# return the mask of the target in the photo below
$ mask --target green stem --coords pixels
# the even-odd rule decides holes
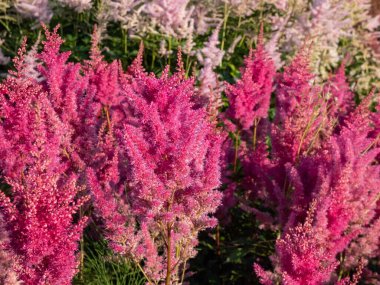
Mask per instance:
[[[253,149],[254,150],[256,149],[257,139],[257,133],[258,125],[260,121],[260,118],[256,118],[254,121],[253,132],[253,137],[252,141]]]
[[[172,49],[172,41],[171,37],[169,37],[168,42],[168,64],[170,67],[171,61],[171,53],[170,53]]]
[[[224,48],[225,40],[227,24],[228,20],[229,14],[227,3],[225,3],[224,7],[224,11],[223,28],[223,33],[221,45],[221,49],[223,52]]]
[[[238,147],[239,131],[237,131],[237,133],[235,135],[235,153],[234,162],[234,166],[233,170],[235,174],[236,173],[237,167],[238,151]]]
[[[81,234],[80,243],[80,279],[84,285],[84,242],[83,233]],[[80,219],[82,219],[83,215],[83,210],[81,205],[80,210]]]

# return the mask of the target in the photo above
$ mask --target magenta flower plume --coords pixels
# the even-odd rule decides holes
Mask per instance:
[[[305,222],[291,229],[280,239],[276,242],[276,249],[277,265],[276,274],[263,270],[258,264],[254,264],[254,269],[257,275],[260,279],[260,283],[264,285],[274,285],[281,279],[281,284],[299,285],[303,284],[314,285],[323,284],[329,280],[332,272],[339,263],[335,261],[331,262],[335,258],[324,248],[323,241],[319,239],[319,234],[313,226],[313,217],[315,209],[310,209]]]
[[[278,77],[276,89],[276,122],[283,122],[286,118],[291,116],[296,109],[296,107],[304,97],[308,97],[312,91],[311,81],[314,77],[311,72],[308,47],[304,46],[294,58],[289,66],[285,67],[284,72],[279,75]]]
[[[24,66],[23,57],[25,46],[25,41],[19,52],[19,58],[14,59],[17,72],[11,72],[17,77],[8,77],[0,87],[0,112],[2,119],[0,126],[0,151],[2,175],[4,180],[10,187],[10,197],[0,191],[0,207],[5,223],[5,227],[8,232],[9,238],[4,247],[15,255],[15,271],[24,284],[71,284],[71,280],[76,272],[78,264],[76,253],[85,220],[81,218],[76,224],[72,218],[86,198],[76,199],[81,189],[77,185],[77,176],[66,171],[68,167],[63,160],[64,153],[63,148],[66,142],[66,126],[54,110],[46,94],[37,83],[24,76]]]
[[[64,41],[61,38],[57,33],[59,26],[58,24],[54,29],[52,33],[43,25],[45,32],[46,39],[43,43],[43,48],[42,52],[36,55],[41,62],[38,69],[44,79],[43,79],[42,84],[47,93],[52,105],[64,123],[71,123],[76,121],[78,118],[77,96],[84,90],[85,84],[81,78],[80,73],[81,65],[67,62],[70,55],[70,51],[60,53],[60,47]]]
[[[261,31],[255,52],[251,50],[250,55],[245,59],[244,66],[241,71],[241,79],[234,85],[229,85],[226,91],[230,104],[227,115],[230,118],[244,130],[249,130],[254,124],[255,120],[267,117],[269,108],[271,94],[273,87],[273,83],[275,72],[275,67],[273,62],[269,57],[264,47],[263,40],[263,34]]]
[[[328,250],[324,247],[323,242],[318,239],[318,232],[315,232],[312,225],[312,221],[308,218],[304,224],[297,226],[289,231],[282,239],[277,242],[276,248],[281,266],[281,276],[284,284],[300,285],[305,284],[313,285],[322,284],[330,279],[331,273],[337,265],[336,261],[330,262],[335,259]]]
[[[285,67],[284,72],[279,77],[275,91],[277,101],[275,122],[271,127],[271,139],[273,147],[273,156],[281,168],[287,163],[293,163],[320,146],[321,141],[324,137],[322,134],[327,131],[330,127],[329,117],[327,115],[327,105],[324,99],[320,97],[321,90],[310,81],[313,77],[309,69],[309,55],[304,46],[289,66]],[[282,188],[283,182],[276,181]],[[276,171],[283,177],[282,171]]]
[[[354,93],[351,91],[346,78],[345,72],[345,68],[347,56],[343,61],[338,69],[335,74],[331,76],[328,83],[325,87],[325,92],[330,94],[329,97],[329,114],[340,117],[340,118],[354,109]]]

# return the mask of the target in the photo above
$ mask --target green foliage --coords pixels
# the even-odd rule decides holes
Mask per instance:
[[[254,262],[258,262],[270,268],[270,262],[269,257],[274,251],[274,246],[277,234],[270,230],[264,230],[259,228],[259,224],[255,220],[253,216],[237,208],[231,209],[231,221],[226,225],[221,225],[211,232],[203,233],[200,238],[200,242],[196,258],[190,261],[190,271],[195,274],[188,278],[190,284],[199,285],[207,284],[214,285],[246,285],[259,284],[252,268]]]
[[[85,241],[84,260],[82,270],[78,274],[73,283],[76,285],[143,285],[146,281],[139,268],[131,262],[121,257],[114,257],[108,248],[106,242],[101,240],[95,241],[88,239]]]

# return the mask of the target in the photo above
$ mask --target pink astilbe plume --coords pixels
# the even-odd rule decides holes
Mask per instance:
[[[276,247],[277,267],[275,273],[264,271],[260,265],[254,263],[254,270],[256,274],[260,279],[260,283],[264,285],[271,285],[279,283],[293,285],[316,285],[323,284],[330,279],[331,273],[337,265],[337,262],[331,262],[334,257],[324,248],[323,241],[318,238],[319,234],[313,227],[313,217],[315,209],[310,209],[306,221],[289,230],[282,238],[277,241]]]
[[[327,115],[326,102],[320,95],[320,88],[312,84],[311,80],[313,77],[309,69],[309,64],[308,55],[304,47],[287,68],[286,66],[283,73],[278,76],[278,80],[275,92],[277,103],[276,113],[274,121],[270,123],[269,128],[270,137],[272,148],[270,161],[266,158],[268,154],[264,152],[261,156],[261,161],[246,159],[247,179],[253,179],[256,185],[264,184],[264,197],[270,197],[270,199],[264,199],[272,202],[278,213],[277,217],[279,222],[284,225],[286,222],[289,208],[292,203],[291,201],[293,191],[288,176],[291,175],[290,169],[301,160],[320,148],[327,135],[325,135],[330,128],[331,123]],[[246,157],[254,157],[253,152]],[[259,168],[258,165],[262,165],[266,167]]]
[[[308,244],[319,243],[313,252],[324,251],[323,256],[318,262],[324,261],[315,265],[307,260],[306,255],[300,258],[299,263],[316,272],[321,272],[320,268],[321,264],[325,266],[336,263],[335,257],[345,249],[360,234],[368,234],[368,238],[377,232],[367,231],[367,227],[376,215],[376,202],[380,192],[378,188],[380,173],[380,167],[371,163],[380,150],[376,149],[361,155],[361,151],[366,145],[362,139],[353,138],[351,133],[344,133],[341,137],[333,138],[331,149],[326,155],[332,160],[324,158],[324,171],[319,179],[324,181],[313,191],[313,195],[318,200],[313,226],[313,233],[304,241]],[[366,253],[358,251],[356,255],[350,256],[353,252],[346,251],[347,259],[358,259]],[[281,261],[281,253],[280,256],[281,272],[288,266],[289,260],[285,259]],[[297,210],[290,215],[289,224],[293,223],[298,219],[293,215],[300,216]],[[325,274],[324,281],[328,281],[332,276],[333,268],[329,268]],[[297,277],[296,271],[291,275],[285,270],[291,278]],[[294,246],[299,246],[299,241],[295,241]],[[301,206],[296,199],[294,205]],[[303,269],[302,274],[308,271]],[[309,276],[317,276],[313,274]]]
[[[329,121],[327,115],[327,105],[324,99],[320,95],[321,91],[319,87],[314,85],[311,81],[314,76],[310,71],[309,56],[305,45],[294,59],[290,65],[286,67],[283,73],[279,77],[275,91],[276,93],[276,110],[275,121],[271,128],[271,138],[273,149],[273,156],[281,168],[287,163],[294,163],[302,157],[306,155],[319,146],[322,135],[325,130],[329,129]],[[283,183],[278,181],[281,188]],[[279,171],[280,175],[284,174]]]
[[[10,77],[0,85],[0,112],[2,119],[0,126],[0,151],[2,176],[5,182],[10,186],[9,195],[0,192],[0,207],[5,223],[5,227],[8,232],[9,239],[4,245],[15,257],[15,269],[20,279],[26,284],[71,284],[71,280],[77,270],[78,262],[76,254],[85,219],[80,219],[75,224],[73,216],[86,198],[76,198],[81,189],[77,185],[77,176],[68,170],[68,166],[63,160],[63,147],[66,142],[66,133],[67,126],[61,121],[51,105],[47,95],[37,83],[26,76],[24,70],[25,64],[23,60],[25,51],[25,41],[19,52],[19,57],[15,59],[16,72],[12,72],[16,77]]]
[[[328,83],[325,87],[325,92],[330,94],[328,105],[328,111],[330,115],[340,118],[348,113],[354,109],[354,93],[351,91],[346,78],[345,72],[345,68],[346,62],[348,58],[346,57],[343,61],[338,69],[335,74],[330,77]]]
[[[122,198],[125,184],[125,171],[128,165],[122,153],[120,153],[119,143],[114,135],[115,130],[121,132],[128,110],[123,105],[126,100],[125,92],[122,91],[122,84],[128,84],[119,62],[108,63],[104,61],[99,49],[99,34],[96,26],[93,33],[90,59],[83,65],[67,62],[69,52],[60,53],[60,47],[63,41],[57,33],[57,26],[54,31],[50,32],[45,28],[46,40],[43,51],[39,56],[42,62],[40,69],[45,78],[42,83],[48,92],[52,104],[62,120],[67,123],[67,128],[72,134],[72,144],[69,144],[65,150],[70,159],[71,166],[83,174],[95,208],[95,216],[104,220],[105,236],[110,242],[110,246],[116,251],[120,248],[119,244],[124,244],[128,237],[129,242],[135,233],[133,227],[126,228],[127,221],[129,221]]]
[[[275,68],[274,64],[267,54],[264,47],[262,25],[256,50],[255,51],[251,50],[249,55],[244,62],[244,67],[241,71],[241,79],[234,85],[230,85],[227,87],[226,94],[230,103],[227,116],[233,120],[239,125],[241,129],[246,130],[250,129],[254,124],[255,120],[258,120],[262,118],[267,118],[269,109],[271,93],[273,88],[273,83],[275,72]]]
[[[110,242],[110,247],[117,252],[122,251],[129,254],[135,248],[133,246],[127,247],[127,243],[137,245],[143,235],[134,228],[133,218],[130,214],[128,206],[129,200],[125,201],[126,170],[129,166],[124,153],[119,148],[120,143],[115,136],[115,132],[121,132],[124,128],[126,118],[130,111],[126,105],[126,92],[122,90],[122,85],[130,86],[126,75],[121,68],[120,62],[108,63],[104,61],[99,49],[99,34],[96,26],[93,34],[90,59],[81,65],[68,62],[69,52],[60,53],[60,47],[63,41],[57,33],[57,26],[52,33],[45,28],[46,39],[43,50],[38,56],[42,63],[39,68],[45,79],[42,83],[56,112],[65,124],[67,132],[71,133],[72,143],[66,144],[64,150],[72,170],[78,171],[81,176],[81,180],[85,180],[87,188],[91,195],[97,221],[102,218],[106,237]],[[150,265],[150,270],[155,273],[155,268]]]
[[[70,52],[66,52],[60,53],[59,51],[63,41],[57,33],[59,26],[58,24],[54,29],[52,33],[43,25],[46,39],[43,43],[43,51],[35,56],[42,62],[37,68],[44,79],[41,84],[47,92],[50,101],[55,110],[63,121],[68,124],[74,122],[78,119],[77,109],[78,109],[76,101],[79,93],[80,96],[85,86],[83,81],[79,73],[81,66],[78,64],[68,63],[67,61],[70,55]]]
[[[95,27],[90,58],[85,64],[67,62],[70,52],[60,52],[60,47],[63,41],[57,33],[58,25],[52,33],[45,28],[46,39],[43,50],[38,56],[42,62],[38,69],[45,79],[41,83],[47,92],[50,100],[56,112],[67,125],[67,131],[72,134],[72,144],[68,144],[65,149],[74,165],[84,171],[87,166],[91,167],[100,162],[93,157],[102,152],[98,145],[98,136],[105,123],[110,127],[111,117],[115,128],[121,128],[125,113],[122,104],[125,99],[121,91],[121,82],[124,75],[119,62],[108,63],[104,61],[97,46],[99,41],[98,31]],[[99,163],[95,168],[100,168]]]
[[[310,61],[310,55],[308,50],[309,46],[303,46],[301,50],[297,54],[289,66],[285,67],[283,72],[279,75],[275,92],[276,92],[276,122],[283,122],[287,117],[291,117],[296,109],[296,106],[302,101],[304,97],[310,97],[312,88],[311,82],[314,76],[311,72]]]
[[[219,185],[220,168],[219,163],[221,138],[208,120],[205,108],[196,108],[191,100],[194,95],[194,79],[185,79],[181,63],[179,72],[169,77],[167,68],[160,78],[147,74],[141,66],[142,48],[138,57],[129,69],[128,79],[123,87],[127,100],[127,107],[131,116],[125,119],[123,129],[115,131],[121,154],[125,153],[126,162],[129,167],[126,171],[126,181],[118,185],[114,170],[107,175],[110,187],[101,184],[90,170],[88,174],[90,187],[95,195],[95,206],[101,211],[106,211],[103,203],[107,203],[118,212],[114,219],[106,219],[111,215],[106,213],[104,222],[108,231],[108,238],[116,251],[144,263],[144,271],[150,280],[170,284],[180,283],[181,273],[187,260],[196,254],[194,248],[197,244],[197,234],[203,229],[215,226],[216,220],[208,215],[213,214],[220,203],[221,195],[216,189]],[[109,194],[101,194],[101,188],[113,187],[114,191],[112,197],[107,201],[102,200]],[[118,165],[116,160],[113,165]]]
[[[283,284],[300,285],[306,284],[309,285],[315,285],[322,284],[330,279],[331,272],[334,270],[338,263],[334,261],[334,257],[323,244],[324,240],[319,239],[320,234],[313,226],[313,209],[311,209],[308,214],[305,223],[299,225],[293,228],[278,241],[276,245],[276,251],[278,255],[280,267],[280,273]]]

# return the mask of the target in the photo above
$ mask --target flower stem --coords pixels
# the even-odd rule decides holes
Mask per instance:
[[[168,223],[167,228],[167,245],[166,243],[167,249],[167,269],[165,285],[170,285],[171,279],[171,229]]]

